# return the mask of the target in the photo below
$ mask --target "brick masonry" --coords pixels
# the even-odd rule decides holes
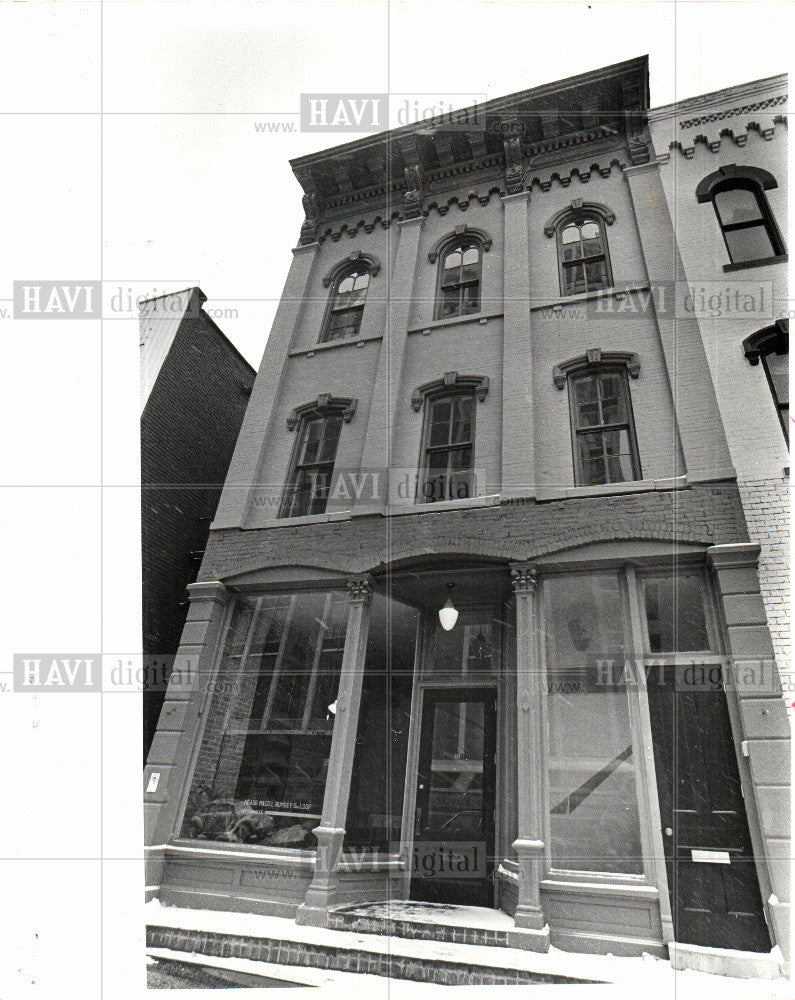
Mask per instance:
[[[446,959],[433,959],[386,954],[362,949],[352,946],[346,949],[284,940],[267,939],[220,933],[152,926],[147,928],[146,946],[223,957],[235,957],[271,963],[355,972],[440,985],[520,985],[536,983],[563,983],[580,984],[592,981],[515,969],[473,964]]]
[[[545,502],[529,500],[491,507],[387,517],[375,515],[331,522],[253,530],[227,530],[212,532],[199,578],[222,581],[229,576],[267,567],[306,565],[345,572],[363,572],[393,561],[437,554],[455,553],[509,560],[524,560],[591,542],[627,539],[650,539],[709,545],[748,540],[738,488],[732,483],[718,483],[683,489]]]
[[[197,306],[194,294],[150,393],[141,418],[143,649],[145,657],[170,659],[177,652],[187,610],[186,586],[195,579],[199,561],[191,554],[203,550],[248,400],[255,372],[229,342],[208,315]],[[164,695],[159,686],[145,693],[145,751],[151,745]]]

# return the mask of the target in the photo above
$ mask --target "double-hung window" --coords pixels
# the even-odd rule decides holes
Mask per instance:
[[[419,500],[427,502],[469,498],[472,494],[474,436],[475,428],[475,394],[466,392],[458,392],[427,399],[426,422],[423,447],[423,463],[419,485]]]
[[[316,413],[307,414],[302,420],[300,434],[282,505],[281,517],[291,517],[325,513],[343,419],[342,413]]]
[[[587,486],[636,480],[641,477],[626,370],[623,366],[589,367],[572,373],[568,377],[575,478],[576,486]]]

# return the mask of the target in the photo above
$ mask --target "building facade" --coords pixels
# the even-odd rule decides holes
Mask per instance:
[[[141,374],[142,590],[143,651],[145,659],[144,688],[144,761],[154,737],[174,657],[178,649],[188,607],[186,587],[195,580],[256,373],[202,307],[207,298],[198,286],[142,301],[139,316]]]
[[[307,214],[191,599],[178,662],[149,758],[146,803],[150,893],[171,904],[261,912],[328,927],[335,909],[367,901],[405,899],[500,908],[513,916],[516,947],[633,954],[735,949],[763,955],[787,945],[789,728],[759,575],[760,537],[749,532],[748,481],[738,484],[737,459],[714,381],[710,342],[693,310],[670,305],[687,288],[687,252],[679,246],[648,99],[647,60],[638,59],[486,104],[473,117],[394,130],[293,161]]]

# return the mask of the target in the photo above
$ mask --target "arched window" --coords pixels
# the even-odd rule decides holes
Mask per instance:
[[[607,242],[602,219],[596,214],[574,213],[565,217],[558,227],[558,249],[561,295],[571,295],[601,289],[612,286],[612,279]]]
[[[704,178],[698,186],[696,193],[699,203],[712,202],[730,260],[725,268],[730,270],[773,261],[785,256],[784,244],[769,206],[765,190],[777,187],[777,182],[770,173],[759,168],[729,165]]]
[[[481,257],[481,246],[478,240],[469,236],[453,241],[443,249],[440,255],[439,278],[436,313],[435,318],[441,319],[473,314],[480,311]]]
[[[356,337],[359,333],[365,301],[370,280],[370,265],[359,263],[345,269],[337,277],[334,283],[320,342],[325,342]]]

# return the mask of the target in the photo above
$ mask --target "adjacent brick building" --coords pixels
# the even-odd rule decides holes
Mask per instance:
[[[147,667],[144,700],[144,758],[148,753],[157,724],[173,659],[177,651],[187,611],[187,586],[195,579],[256,373],[202,308],[207,296],[197,287],[143,301],[140,308],[142,540],[143,651]]]
[[[514,917],[507,943],[519,947],[670,956],[677,963],[737,969],[737,951],[775,958],[788,943],[789,729],[771,638],[777,604],[760,585],[758,515],[782,453],[772,442],[759,490],[742,457],[709,331],[685,301],[696,253],[677,239],[676,198],[657,131],[666,115],[649,113],[647,60],[638,59],[488,103],[467,120],[443,118],[373,136],[295,160],[306,216],[215,518],[181,642],[179,679],[169,690],[146,772],[158,776],[146,802],[150,892],[173,904],[258,911],[329,927],[340,919],[339,908],[389,898],[497,907]],[[772,247],[766,267],[781,269],[782,243]],[[687,180],[694,199],[707,168]]]

